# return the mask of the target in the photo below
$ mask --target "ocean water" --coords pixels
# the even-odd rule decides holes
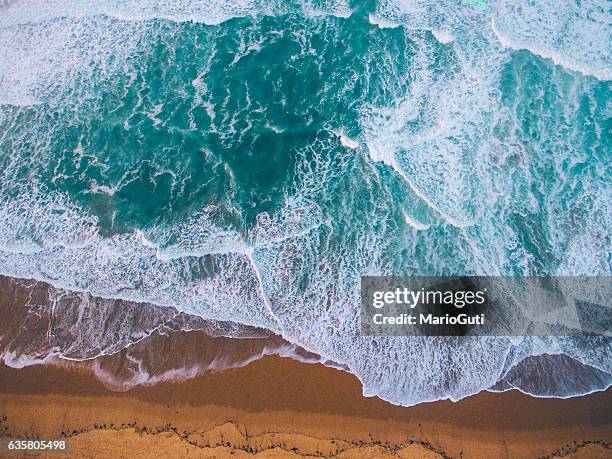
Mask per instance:
[[[537,396],[569,397],[605,389],[612,383],[612,340],[608,337],[474,337],[470,339],[359,336],[359,280],[361,275],[611,275],[611,232],[611,11],[606,1],[566,1],[562,5],[516,1],[238,1],[47,1],[11,0],[0,3],[0,275],[46,281],[59,288],[106,298],[171,306],[205,320],[266,329],[353,372],[363,383],[364,393],[405,405],[446,398],[456,400],[480,391],[516,388]]]

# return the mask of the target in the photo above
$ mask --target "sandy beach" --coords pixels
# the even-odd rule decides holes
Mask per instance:
[[[190,380],[138,387],[126,392],[109,391],[87,371],[46,366],[13,369],[3,366],[0,370],[1,390],[0,399],[1,431],[11,437],[67,438],[69,446],[67,457],[223,457],[255,454],[259,457],[466,457],[581,457],[585,458],[610,457],[612,434],[612,399],[610,391],[574,399],[534,399],[514,391],[502,394],[484,393],[457,402],[443,401],[406,408],[391,405],[377,398],[363,398],[359,381],[350,374],[318,364],[305,364],[286,358],[266,357],[242,368],[209,373]]]

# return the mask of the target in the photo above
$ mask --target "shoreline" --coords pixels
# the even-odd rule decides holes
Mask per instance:
[[[289,457],[406,457],[430,458],[551,457],[598,458],[612,455],[612,389],[568,399],[533,397],[515,390],[499,393],[485,391],[456,402],[444,400],[402,407],[375,397],[365,397],[360,380],[352,373],[321,363],[321,359],[278,337],[255,329],[248,330],[252,337],[234,338],[220,336],[214,324],[162,308],[150,308],[130,302],[105,300],[73,293],[60,294],[48,284],[0,277],[0,310],[6,319],[0,326],[0,346],[3,352],[0,367],[0,436],[15,438],[68,439],[69,449],[65,457],[224,457],[228,456]],[[108,330],[121,329],[120,340]],[[101,351],[109,354],[94,358]]]

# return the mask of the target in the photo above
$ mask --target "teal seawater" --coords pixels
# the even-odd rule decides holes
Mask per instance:
[[[536,9],[527,2],[490,2],[485,10],[474,10],[468,2],[243,2],[178,2],[171,6],[155,2],[49,2],[45,9],[17,0],[0,8],[0,103],[0,270],[2,274],[48,281],[61,288],[176,307],[209,319],[263,327],[347,367],[363,381],[365,393],[405,405],[442,398],[457,399],[485,389],[503,390],[515,386],[535,395],[571,396],[608,388],[612,372],[612,342],[607,338],[475,338],[467,340],[359,337],[359,276],[368,274],[423,275],[610,275],[612,256],[610,250],[610,11],[604,2],[569,2],[560,8]]]

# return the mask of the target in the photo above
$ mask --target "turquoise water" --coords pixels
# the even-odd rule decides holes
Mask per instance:
[[[570,370],[581,374],[580,383],[551,387],[531,381],[514,383],[535,395],[576,395],[608,387],[612,373],[611,342],[558,338],[478,338],[460,343],[439,339],[358,337],[359,276],[369,274],[610,275],[610,11],[604,2],[581,2],[547,10],[522,2],[489,2],[483,10],[465,2],[217,2],[56,2],[40,6],[17,0],[0,9],[0,105],[0,274],[50,281],[55,286],[104,296],[171,305],[206,318],[266,328],[305,348],[349,367],[364,383],[364,391],[404,405],[445,397],[456,399],[494,386],[503,390],[510,374],[535,372],[527,363],[532,356],[565,354],[580,362]],[[550,361],[539,371],[571,371]]]

